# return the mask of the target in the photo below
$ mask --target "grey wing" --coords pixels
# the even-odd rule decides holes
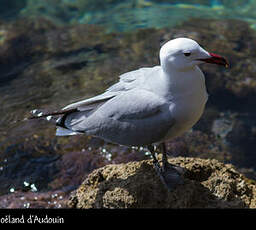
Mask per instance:
[[[158,72],[160,68],[161,67],[158,66],[151,68],[141,68],[137,70],[131,71],[120,75],[120,81],[108,88],[104,93],[94,97],[77,102],[69,105],[63,108],[63,110],[75,109],[75,108],[81,111],[91,110],[97,108],[103,104],[110,99],[114,97],[123,92],[136,88],[141,85],[143,85],[145,80],[147,80],[151,76],[157,74],[157,70]]]
[[[124,91],[130,90],[138,87],[145,84],[145,82],[149,80],[152,76],[153,78],[160,73],[158,72],[161,71],[161,67],[160,66],[156,66],[154,67],[148,67],[140,68],[140,69],[128,72],[121,75],[120,74],[120,79],[118,83],[115,84],[107,89],[107,92],[111,92]]]
[[[134,89],[123,93],[109,100],[101,106],[94,112],[88,116],[83,112],[76,112],[69,115],[66,119],[65,124],[67,128],[75,132],[83,132],[100,137],[108,141],[120,144],[129,145],[146,145],[152,143],[157,142],[166,135],[168,131],[174,122],[169,109],[170,105],[161,98],[153,93],[146,90]]]
[[[87,99],[71,104],[63,108],[62,110],[67,110],[76,109],[80,111],[89,111],[94,109],[100,106],[110,99],[116,96],[116,93],[103,93],[103,94]]]

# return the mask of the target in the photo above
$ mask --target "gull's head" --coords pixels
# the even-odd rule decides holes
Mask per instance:
[[[226,59],[216,54],[210,53],[205,50],[195,41],[191,39],[185,38],[178,38],[169,41],[162,46],[160,50],[160,59],[161,65],[164,70],[173,70],[175,69],[179,71],[185,71],[195,67],[197,65],[203,63],[209,63],[226,66],[227,68],[229,64]]]

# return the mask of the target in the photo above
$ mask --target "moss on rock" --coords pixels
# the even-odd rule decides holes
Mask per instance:
[[[185,169],[184,184],[179,185],[173,190],[169,192],[165,189],[152,166],[152,160],[145,160],[138,162],[130,162],[126,164],[108,165],[92,172],[72,196],[69,201],[69,207],[74,208],[247,208],[252,208],[256,207],[256,186],[252,183],[248,183],[248,179],[236,171],[232,165],[228,164],[224,164],[214,160],[195,158],[189,158],[178,157],[178,158],[169,159],[170,163],[178,165]]]

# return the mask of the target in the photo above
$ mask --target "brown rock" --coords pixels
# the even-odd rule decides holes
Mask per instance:
[[[69,207],[76,208],[247,208],[252,208],[256,207],[256,187],[254,182],[250,181],[241,174],[236,171],[232,165],[228,164],[224,164],[214,160],[195,158],[189,158],[177,157],[179,158],[168,159],[170,163],[178,165],[186,169],[184,177],[184,184],[179,185],[170,192],[165,189],[152,166],[152,160],[145,160],[138,162],[131,162],[126,164],[108,165],[92,172],[69,200]]]

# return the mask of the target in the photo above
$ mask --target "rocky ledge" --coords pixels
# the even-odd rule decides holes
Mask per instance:
[[[170,163],[177,165],[185,169],[184,179],[184,183],[177,186],[172,191],[168,192],[162,184],[152,166],[152,160],[145,160],[137,162],[131,162],[124,164],[111,164],[95,170],[89,175],[78,189],[72,195],[68,203],[69,207],[74,208],[256,208],[256,187],[255,182],[246,178],[241,174],[230,164],[223,164],[216,160],[178,157],[169,159]]]

